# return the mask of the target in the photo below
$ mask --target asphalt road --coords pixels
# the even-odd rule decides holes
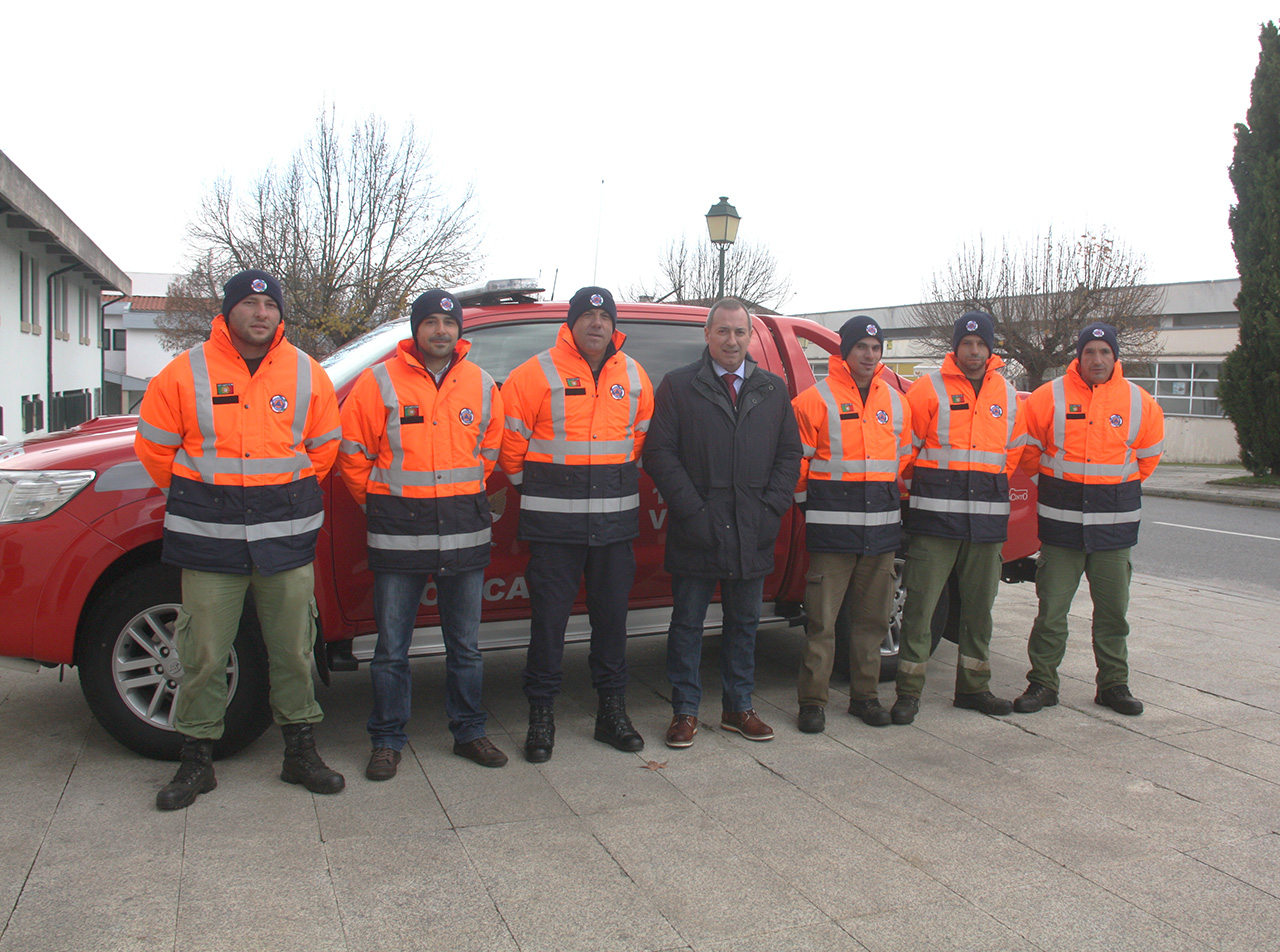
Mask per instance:
[[[1238,591],[1271,598],[1280,596],[1280,510],[1150,497],[1144,497],[1139,543],[1133,550],[1135,572],[1173,581],[1181,581],[1227,591]]]

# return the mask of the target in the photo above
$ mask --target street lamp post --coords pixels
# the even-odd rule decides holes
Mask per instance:
[[[706,214],[707,226],[711,242],[719,247],[719,263],[717,299],[723,298],[725,286],[724,271],[726,248],[735,242],[740,218],[735,208],[729,204],[726,196],[720,196],[719,202],[711,207]]]

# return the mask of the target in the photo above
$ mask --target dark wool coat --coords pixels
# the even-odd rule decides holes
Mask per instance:
[[[643,464],[669,507],[664,567],[671,574],[732,579],[765,577],[774,569],[773,549],[783,516],[791,505],[800,470],[801,448],[796,421],[785,381],[748,360],[736,410],[706,349],[698,361],[668,373],[656,391],[654,413],[643,453]]]

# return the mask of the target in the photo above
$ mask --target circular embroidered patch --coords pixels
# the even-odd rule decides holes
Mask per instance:
[[[1101,328],[1093,328],[1092,335],[1096,338],[1103,338],[1105,335],[1105,331]]]
[[[1117,414],[1110,415],[1109,421],[1110,425],[1117,428],[1123,425],[1124,421],[1121,415]]]
[[[876,412],[876,419],[879,424],[887,424],[889,421],[889,416],[886,411],[880,410]]]
[[[288,409],[289,404],[287,398],[282,395],[273,395],[270,400],[269,405],[274,412],[281,413]]]
[[[616,400],[621,400],[625,395],[625,390],[622,385],[618,384],[611,385],[610,392],[611,396]]]
[[[452,310],[455,306],[453,300],[447,296],[441,298],[440,306],[443,311],[448,312]]]
[[[972,332],[976,332],[978,329],[978,324],[975,320],[971,320],[966,323],[966,330]]]
[[[866,327],[866,332],[867,336],[875,337],[878,336],[878,329],[873,324],[868,324]]]
[[[462,408],[459,413],[459,419],[463,425],[471,425],[474,421],[474,415],[472,410],[468,408]]]
[[[252,280],[251,285],[250,285],[253,292],[258,293],[265,293],[268,287],[266,282],[262,279],[256,278]]]
[[[590,302],[593,307],[602,307],[604,300],[600,294],[596,293],[591,295]]]
[[[993,417],[998,418],[1002,417],[1004,413],[1004,408],[997,404],[989,406],[990,413]]]

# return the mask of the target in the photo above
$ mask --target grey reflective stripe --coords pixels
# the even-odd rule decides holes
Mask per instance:
[[[442,470],[412,471],[392,471],[378,467],[371,469],[370,480],[391,485],[393,479],[397,487],[412,486],[416,487],[431,486],[481,480],[483,476],[483,466],[473,466]]]
[[[499,456],[499,450],[498,446],[493,448],[486,448],[482,449],[479,455],[485,459],[496,462]]]
[[[211,482],[216,475],[242,475],[246,476],[292,474],[295,480],[299,477],[302,469],[310,464],[310,458],[303,452],[297,450],[292,458],[260,458],[254,459],[206,457],[197,460],[189,456],[184,449],[179,449],[174,462],[197,471],[204,482]]]
[[[934,512],[993,516],[1008,515],[1011,507],[1009,501],[997,502],[988,502],[972,500],[953,500],[915,495],[911,497],[910,504],[912,508]]]
[[[798,504],[805,503],[807,500],[807,491],[799,491],[794,493],[794,501]]]
[[[561,379],[552,357],[551,350],[547,350],[538,355],[537,359],[548,383],[552,433],[552,440],[538,441],[544,448],[535,449],[532,441],[528,451],[546,453],[553,456],[550,462],[565,464],[568,450],[563,450],[557,455],[555,451],[556,447],[562,444],[567,444],[565,384]]]
[[[841,460],[837,459],[829,460],[821,460],[813,459],[810,465],[810,471],[835,474],[854,473],[883,473],[896,474],[898,467],[896,460]]]
[[[1038,514],[1042,517],[1058,521],[1084,525],[1116,525],[1140,522],[1141,508],[1117,512],[1086,512],[1056,508],[1038,503]]]
[[[1141,397],[1142,390],[1134,383],[1127,381],[1130,391],[1130,407],[1125,459],[1126,464],[1133,464],[1133,472],[1137,471],[1135,455],[1133,445],[1137,438],[1141,428],[1143,415]]]
[[[169,446],[181,446],[183,442],[183,435],[164,430],[140,418],[138,425],[138,432],[146,439],[158,445]]]
[[[647,433],[650,426],[651,420],[644,420],[634,425],[634,431],[638,433]]]
[[[404,482],[400,479],[403,470],[404,454],[399,398],[392,381],[386,362],[380,362],[371,368],[386,414],[386,440],[390,453],[390,469],[372,471],[369,477],[386,484],[388,488],[388,494],[394,496],[403,496]]]
[[[816,447],[812,446],[808,444],[802,443],[802,457],[810,459],[816,454]]]
[[[1030,442],[1035,442],[1025,434],[1011,440],[1008,444],[1008,449],[1014,449],[1024,447]]]
[[[919,674],[924,674],[926,671],[926,665],[922,663],[910,662],[900,657],[898,665],[899,672],[910,675]]]
[[[519,435],[527,440],[531,437],[532,432],[523,422],[519,417],[505,416],[505,428]]]
[[[341,428],[339,427],[326,433],[305,440],[304,445],[309,448],[314,448],[325,444],[332,441],[341,439]]]
[[[1026,445],[1034,447],[1043,451],[1044,445],[1041,441],[1028,433],[1026,436]]]
[[[1065,473],[1080,476],[1105,476],[1123,480],[1137,471],[1136,461],[1117,464],[1105,464],[1062,460],[1059,455],[1066,451],[1060,450],[1052,456],[1042,458],[1042,465],[1061,478]]]
[[[495,385],[492,376],[479,367],[480,373],[481,397],[481,407],[479,423],[474,450],[475,458],[481,458],[484,452],[484,441],[489,428],[492,417],[492,396]],[[483,480],[483,468],[476,478]],[[496,459],[496,455],[488,458]]]
[[[188,353],[192,372],[194,401],[198,427],[202,435],[201,452],[201,460],[208,460],[216,456],[216,437],[212,399],[212,387],[205,352],[207,343],[191,349]],[[206,476],[205,471],[198,466],[191,464],[201,475],[203,480]]]
[[[292,446],[302,445],[308,416],[311,391],[311,361],[307,354],[300,349],[295,348],[297,363],[297,377],[293,408],[292,433]]]
[[[826,410],[829,450],[829,461],[815,461],[811,466],[812,472],[815,468],[820,472],[842,472],[836,468],[844,458],[842,423],[839,406],[830,388],[829,379],[825,378],[816,386],[817,393],[822,397]]]
[[[518,487],[522,484],[523,478],[523,470],[518,470],[507,474],[510,483],[514,486]]]
[[[164,527],[171,531],[213,539],[253,542],[297,536],[319,530],[323,524],[323,512],[298,519],[247,525],[204,522],[166,512]]]
[[[890,399],[893,422],[894,442],[896,446],[900,444],[904,426],[904,416],[902,408],[902,398],[898,391],[886,384],[885,386]],[[900,449],[898,456],[905,455]]]
[[[372,549],[403,551],[450,551],[470,548],[488,544],[491,539],[491,529],[487,527],[474,532],[443,535],[425,535],[421,536],[367,533],[367,546]]]
[[[1137,458],[1142,459],[1160,455],[1163,451],[1163,440],[1149,447],[1137,449],[1136,454]]]
[[[1001,382],[1005,385],[1005,414],[1007,426],[1006,431],[1006,449],[1014,448],[1013,435],[1017,415],[1019,410],[1016,390],[1007,379],[1000,377]],[[1020,439],[1017,445],[1021,445]]]
[[[630,454],[634,448],[634,441],[630,439],[613,441],[572,441],[565,439],[554,439],[550,440],[530,440],[528,448],[528,453],[541,453],[559,457],[551,462],[566,463],[565,457],[569,455],[579,455],[584,456],[614,454]]]
[[[639,364],[628,355],[623,353],[629,385],[628,391],[629,395],[627,434],[630,438],[631,448],[630,452],[634,452],[634,435],[637,431],[636,421],[638,416],[639,402],[641,391]]]
[[[807,523],[818,525],[861,526],[876,526],[897,524],[901,519],[901,513],[897,510],[878,512],[818,510],[811,509],[804,515]]]
[[[1058,453],[1061,454],[1065,445],[1066,431],[1066,412],[1067,408],[1065,390],[1065,377],[1058,377],[1051,383],[1051,392],[1054,406],[1053,427],[1053,445],[1058,448]]]
[[[923,448],[919,454],[918,459],[938,462],[938,469],[946,469],[950,463],[967,463],[1003,467],[1007,461],[1007,454],[1003,452],[989,452],[966,448]]]
[[[344,439],[340,444],[340,452],[350,455],[363,455],[369,459],[375,459],[364,446],[358,442]]]
[[[639,493],[624,497],[606,498],[580,498],[570,499],[530,495],[521,496],[521,510],[575,514],[595,514],[623,512],[639,507]]]
[[[947,411],[950,405],[947,391],[941,371],[935,371],[926,378],[935,391],[938,402],[939,409],[936,415],[936,442],[943,447],[949,446],[951,442],[950,435],[950,415]],[[938,469],[944,469],[948,468],[949,459],[940,458],[936,460]],[[925,454],[934,451],[927,448],[921,450],[918,459],[923,460],[930,459]]]
[[[990,661],[982,660],[961,654],[958,657],[958,663],[960,667],[969,670],[983,672],[991,670]]]

